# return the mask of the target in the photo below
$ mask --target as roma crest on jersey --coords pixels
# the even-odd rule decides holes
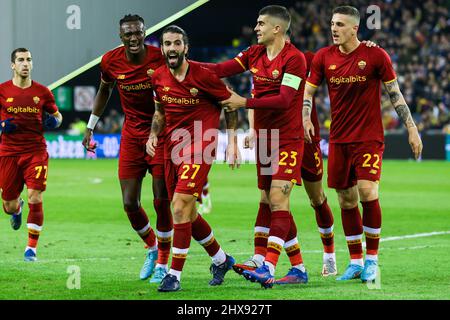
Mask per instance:
[[[39,104],[40,100],[41,99],[37,96],[33,97],[33,100],[36,105]]]
[[[363,60],[362,60],[358,62],[358,65],[361,70],[363,70],[366,66],[367,63]]]
[[[169,92],[170,88],[171,87],[165,86],[164,86],[162,90],[165,92]]]
[[[190,91],[191,95],[195,97],[198,93],[198,89],[194,88],[190,89]]]
[[[280,73],[277,69],[276,69],[272,71],[272,74],[273,78],[276,78],[274,79],[278,78],[278,77]]]
[[[147,70],[147,74],[150,78],[152,76],[155,71],[156,70],[150,69]]]

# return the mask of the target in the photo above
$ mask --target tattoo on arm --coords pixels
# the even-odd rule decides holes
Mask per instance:
[[[413,120],[409,109],[407,105],[405,104],[401,104],[394,107],[395,110],[407,128],[414,127],[415,125],[414,121]]]
[[[236,109],[235,111],[231,112],[225,112],[225,118],[227,126],[227,129],[237,130],[238,120],[238,114]]]
[[[312,104],[311,100],[304,100],[303,105],[302,116],[303,114],[303,119],[309,119],[311,115],[312,105]]]
[[[161,104],[155,103],[155,112],[152,121],[151,132],[156,135],[159,135],[163,130],[165,126],[165,115],[163,106]]]
[[[396,112],[403,122],[407,128],[414,127],[415,125],[409,109],[399,88],[398,82],[396,80],[390,83],[384,85],[387,90],[392,104]]]
[[[226,112],[225,110],[225,117],[227,128],[228,143],[232,142],[237,143],[237,138],[236,131],[238,124],[238,114],[236,109],[235,111],[231,112]]]

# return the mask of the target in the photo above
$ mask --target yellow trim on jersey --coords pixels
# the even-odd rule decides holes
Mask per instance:
[[[388,84],[397,80],[397,78],[395,78],[392,80],[384,82],[384,84]]]
[[[317,85],[310,83],[312,82],[306,81],[307,84],[315,88],[319,88],[318,87]]]
[[[245,72],[247,70],[241,61],[236,57],[233,59],[236,60],[241,66],[244,70]]]

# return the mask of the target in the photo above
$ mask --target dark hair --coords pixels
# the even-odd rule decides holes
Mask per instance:
[[[259,11],[259,15],[268,15],[279,19],[287,23],[287,26],[286,31],[289,29],[291,21],[291,17],[289,12],[286,7],[277,5],[270,5],[263,8]]]
[[[145,25],[144,19],[140,16],[135,14],[136,15],[127,14],[129,15],[125,15],[120,21],[120,25],[121,27],[124,23],[131,22],[140,21],[141,23]]]
[[[18,48],[14,50],[11,54],[11,62],[14,63],[16,58],[16,53],[20,53],[29,52],[29,50],[25,48]]]
[[[332,13],[333,15],[335,14],[339,14],[348,15],[354,17],[358,22],[359,24],[360,18],[360,14],[357,8],[350,6],[341,6],[334,8],[334,9]]]
[[[183,39],[184,44],[187,45],[189,44],[189,39],[186,32],[180,27],[176,25],[172,25],[165,27],[161,34],[160,40],[161,46],[163,43],[163,35],[167,33],[170,33],[181,34]]]

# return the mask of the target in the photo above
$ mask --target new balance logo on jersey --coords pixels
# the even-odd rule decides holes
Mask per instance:
[[[8,103],[12,103],[14,100],[14,98],[7,98],[6,102]]]
[[[119,80],[123,80],[127,77],[126,76],[122,74],[123,75],[118,75],[117,78]]]
[[[328,69],[331,70],[335,70],[336,69],[336,65],[332,64],[334,65],[330,65]]]

